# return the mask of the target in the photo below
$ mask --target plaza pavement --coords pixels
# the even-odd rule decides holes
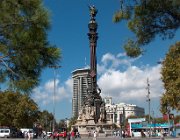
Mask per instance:
[[[117,136],[117,137],[110,136],[108,137],[97,137],[97,139],[95,140],[157,140],[160,139],[158,140],[162,139],[160,137],[146,138],[137,138],[139,137],[135,138],[121,138]],[[173,138],[171,137],[165,137],[164,140],[180,140],[180,137]],[[85,138],[81,138],[81,140],[93,140],[92,136],[91,138],[87,138],[83,137]],[[77,138],[76,140],[78,140]]]
[[[96,140],[161,140],[161,138],[159,137],[145,138],[123,138],[123,139],[117,136],[116,137],[112,136],[107,136],[109,137],[97,137]],[[26,138],[27,139],[23,138],[0,138],[0,140],[29,140]],[[77,138],[74,140],[94,140],[93,137],[88,137],[90,138],[86,137],[81,137],[83,138]],[[180,137],[174,137],[176,138],[170,137],[165,137],[164,140],[180,140]],[[52,139],[32,139],[35,140],[54,140]],[[58,139],[60,140],[66,140],[68,139],[60,138]],[[56,140],[57,140],[57,139],[53,139]]]

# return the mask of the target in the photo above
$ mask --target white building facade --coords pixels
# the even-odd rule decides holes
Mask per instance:
[[[117,124],[118,126],[123,125],[124,122],[126,118],[130,116],[134,116],[141,117],[145,115],[145,113],[144,108],[142,108],[132,104],[127,104],[123,103],[115,104],[112,103],[112,97],[105,97],[104,99],[106,110],[107,115],[106,118],[113,121],[113,123]]]

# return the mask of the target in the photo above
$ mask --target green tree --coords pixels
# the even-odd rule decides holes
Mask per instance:
[[[167,123],[166,119],[165,121],[162,117],[158,118],[154,118],[154,123]]]
[[[61,119],[58,124],[58,127],[61,128],[66,128],[67,126],[66,120],[65,119]]]
[[[43,5],[42,0],[1,0],[0,5],[1,12],[0,13],[0,82],[7,82],[9,86],[12,90],[16,90],[23,91],[27,93],[31,91],[34,87],[38,85],[40,80],[39,78],[41,73],[44,68],[50,65],[55,65],[59,63],[60,57],[60,50],[54,46],[50,45],[47,39],[47,32],[50,26],[49,15],[47,10]]]
[[[33,127],[33,123],[37,121],[39,117],[39,112],[37,104],[27,95],[23,95],[17,92],[6,91],[0,93],[0,114],[0,125],[9,126],[15,126],[19,128],[22,127]]]
[[[173,109],[175,109],[178,111],[180,111],[180,42],[175,43],[177,44],[171,46],[168,53],[167,52],[165,60],[162,63],[162,80],[164,84],[165,92],[161,98],[161,112],[165,113],[168,111],[167,108],[170,107]]]
[[[70,131],[73,124],[74,125],[77,121],[77,117],[72,117],[71,119],[70,117],[69,124],[68,130]]]
[[[38,123],[42,125],[40,126],[42,126],[44,130],[49,131],[53,130],[52,129],[51,127],[52,127],[53,118],[54,118],[52,113],[50,113],[46,110],[43,111],[39,113],[40,115],[39,116]]]
[[[175,124],[180,123],[180,115],[176,115],[174,118],[174,122]]]
[[[127,20],[128,27],[135,35],[135,39],[129,39],[125,45],[124,44],[124,48],[129,56],[133,57],[137,57],[139,55],[143,53],[143,51],[142,46],[143,46],[149,43],[158,35],[163,39],[169,38],[173,38],[175,34],[175,32],[180,26],[180,1],[178,0],[130,0],[132,1],[124,0],[120,0],[120,8],[114,15],[113,20],[115,23],[119,22],[123,20]]]

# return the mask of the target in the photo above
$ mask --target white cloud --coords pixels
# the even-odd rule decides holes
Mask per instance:
[[[121,53],[116,56],[110,53],[108,53],[104,55],[103,56],[101,60],[101,61],[103,65],[103,66],[107,67],[111,66],[109,67],[116,68],[117,67],[121,64],[126,65],[130,65],[130,61],[129,61],[126,59],[117,59],[122,57],[126,55],[125,54],[121,54]]]
[[[132,103],[136,104],[142,107],[146,104],[148,103],[146,102],[147,96],[147,88],[146,90],[147,84],[147,78],[149,78],[150,90],[150,96],[151,100],[155,100],[158,101],[163,91],[162,81],[160,80],[161,76],[160,74],[161,66],[162,65],[158,65],[150,67],[149,65],[139,67],[132,64],[136,60],[131,59],[127,59],[124,55],[119,55],[120,57],[113,56],[112,54],[105,54],[102,59],[102,64],[99,66],[103,67],[103,74],[101,70],[101,72],[98,80],[98,84],[101,89],[102,89],[102,94],[101,94],[103,97],[107,96],[111,96],[113,97],[113,101],[118,103],[121,102]],[[159,102],[156,102],[158,107],[159,106]],[[114,61],[116,64],[118,65],[114,65]],[[126,69],[123,69],[125,65]]]
[[[49,104],[53,102],[53,95],[56,102],[60,101],[64,99],[68,99],[72,97],[72,79],[70,78],[64,83],[66,84],[60,85],[60,82],[57,78],[55,88],[56,89],[55,92],[55,97],[54,94],[54,80],[50,80],[46,83],[43,85],[34,89],[33,92],[33,98],[36,102],[40,104],[45,105]]]
[[[119,54],[115,55],[108,53],[103,56],[101,61],[98,65],[98,85],[102,90],[101,97],[109,96],[113,96],[113,101],[117,103],[122,102],[135,104],[142,107],[147,106],[146,98],[147,92],[147,78],[149,78],[150,88],[150,97],[152,101],[156,101],[158,107],[159,105],[159,98],[163,92],[163,88],[162,83],[160,79],[161,77],[160,73],[161,65],[151,66],[147,65],[138,67],[133,64],[138,59],[132,59],[128,58],[125,54]],[[41,104],[48,104],[52,102],[53,98],[54,84],[54,80],[50,80],[40,87],[34,89],[34,98],[37,102],[41,102]],[[59,80],[56,80],[56,94],[55,99],[57,102],[61,101],[65,99],[69,101],[72,99],[73,83],[72,78],[68,78],[63,85]]]

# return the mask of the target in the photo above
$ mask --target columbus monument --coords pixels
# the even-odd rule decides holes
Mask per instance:
[[[95,6],[89,6],[90,14],[90,20],[88,25],[89,31],[88,35],[89,39],[90,47],[90,71],[89,75],[91,79],[91,86],[87,88],[87,95],[84,100],[84,104],[79,112],[78,118],[76,124],[72,126],[75,127],[76,127],[82,136],[83,135],[87,135],[90,131],[94,131],[95,130],[99,132],[103,132],[106,129],[108,129],[112,127],[112,121],[106,119],[106,116],[105,105],[100,95],[101,91],[97,84],[97,69],[96,50],[98,36],[97,29],[98,25],[95,18],[97,13],[97,8],[96,10]]]

